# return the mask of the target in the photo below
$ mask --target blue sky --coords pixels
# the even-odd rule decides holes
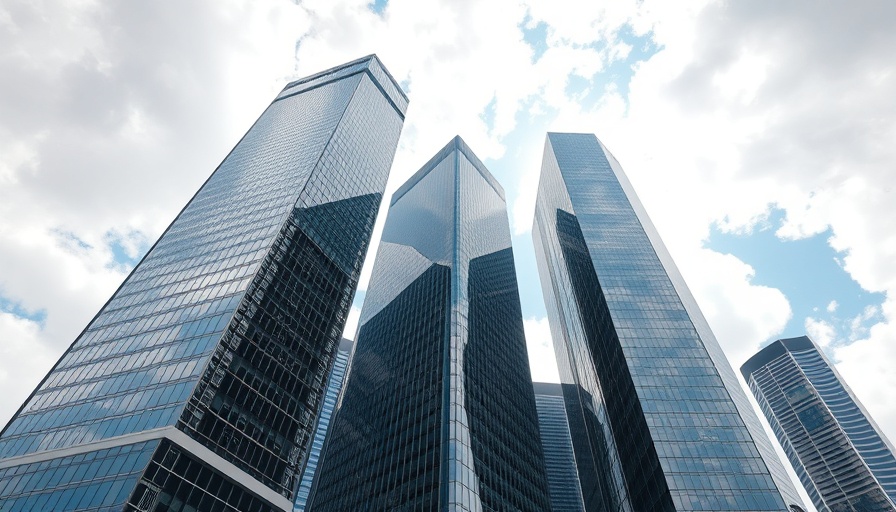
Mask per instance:
[[[741,233],[724,232],[714,226],[704,246],[717,252],[731,254],[753,267],[755,273],[751,283],[780,289],[789,300],[793,315],[778,336],[782,338],[806,335],[806,318],[825,321],[834,328],[834,344],[850,344],[853,333],[862,336],[871,325],[882,320],[880,309],[886,297],[884,293],[865,291],[843,268],[844,254],[833,249],[828,242],[832,234],[830,228],[806,238],[793,240],[779,237],[776,232],[783,222],[785,213],[773,208],[768,218],[760,222],[749,231]]]

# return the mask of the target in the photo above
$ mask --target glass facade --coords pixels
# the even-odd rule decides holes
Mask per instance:
[[[320,458],[335,406],[342,389],[347,368],[354,342],[348,339],[343,339],[339,346],[335,362],[328,380],[325,398],[320,412],[318,421],[311,447],[297,493],[293,512],[303,512],[306,507]]]
[[[740,368],[811,499],[819,511],[892,511],[896,502],[896,460],[892,446],[818,347],[806,336],[779,340],[761,350]]]
[[[288,510],[307,456],[318,412],[369,241],[404,118],[407,99],[373,55],[287,85],[196,194],[0,434],[0,467],[83,451],[94,445],[128,445],[138,438],[162,439],[156,451],[173,450],[171,439],[178,439],[179,460],[193,460],[193,468],[223,461],[239,469],[239,485],[266,496],[267,507]],[[147,472],[137,489],[159,487]],[[183,472],[176,466],[170,468],[188,483],[196,471]],[[88,510],[75,503],[59,510]],[[158,496],[177,496],[159,488]]]
[[[802,505],[723,353],[618,163],[594,135],[549,133],[547,137],[537,200],[533,237],[559,367],[585,507],[588,511],[782,510]]]
[[[459,136],[450,142],[394,194],[361,315],[356,346],[344,392],[333,423],[311,499],[314,512],[355,510],[474,511],[541,511],[549,509],[536,414],[503,190]]]
[[[130,445],[121,446],[0,469],[0,501],[4,511],[80,510],[101,511],[122,510],[157,446],[158,440]]]
[[[535,382],[533,385],[538,416],[541,441],[544,452],[546,477],[547,475],[551,512],[585,512],[570,431],[561,384]]]

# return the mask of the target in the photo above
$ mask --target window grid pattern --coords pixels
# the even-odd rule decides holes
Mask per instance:
[[[464,356],[465,405],[469,412],[472,455],[479,484],[479,495],[484,510],[494,511],[511,510],[548,510],[547,486],[535,404],[527,355],[512,248],[508,248],[472,259],[469,264],[469,301],[468,340]]]
[[[364,307],[354,360],[321,467],[321,478],[312,495],[313,510],[545,510],[549,507],[526,351],[503,192],[463,142],[457,137],[395,193]]]
[[[835,372],[832,366],[813,343],[810,349],[791,351],[792,357],[846,434],[853,445],[891,500],[896,504],[896,458],[883,433],[870,421],[870,417],[848,387]]]
[[[370,238],[405,114],[383,90],[396,85],[374,83],[379,79],[391,79],[373,56],[355,63],[362,72],[338,76],[325,71],[319,84],[275,100],[206,182],[4,430],[0,439],[0,457],[25,455],[174,425],[290,500],[306,458],[318,410]]]
[[[883,487],[852,440],[846,424],[855,430],[856,424],[866,426],[861,440],[875,439],[883,445],[883,439],[869,436],[870,424],[810,339],[804,337],[777,341],[762,351],[744,365],[747,380],[762,409],[816,508],[820,511],[889,511],[896,510]],[[841,417],[826,403],[831,398]],[[854,421],[844,423],[840,419],[845,417]]]
[[[198,512],[205,511],[228,512],[280,512],[280,510],[229,480],[226,476],[190,456],[188,452],[177,445],[164,439],[152,456],[151,461],[124,508],[117,508],[126,512]]]
[[[374,317],[360,327],[356,346],[341,402],[336,412],[319,467],[319,476],[312,489],[310,510],[322,512],[353,510],[358,511],[399,510],[440,511],[442,451],[442,405],[444,336],[447,328],[447,317],[444,313],[450,294],[449,267],[433,264]],[[426,316],[414,314],[417,308],[430,311]]]
[[[555,384],[535,383],[535,398],[538,415],[541,443],[543,447],[551,508],[551,512],[584,512],[584,508],[570,432],[561,385]]]
[[[7,427],[0,442],[0,456],[5,457],[70,446],[173,424],[179,415],[207,361],[286,214],[298,196],[295,184],[305,179],[343,113],[337,104],[346,105],[357,83],[336,83],[271,105],[240,142],[66,354],[24,408]]]
[[[401,126],[401,119],[366,75],[362,76],[358,88],[282,229],[256,275],[194,393],[180,426],[208,447],[292,501],[310,447],[315,421],[365,256]]]
[[[46,461],[0,469],[0,510],[7,512],[24,512],[52,510],[104,512],[121,511],[159,442],[152,441],[52,459]]]
[[[327,388],[311,447],[296,495],[294,507],[294,512],[303,512],[306,507],[322,452],[323,448],[337,400],[342,388],[353,341],[343,339],[338,350],[333,368],[328,379]]]
[[[549,310],[559,338],[558,358],[572,363],[566,372],[591,403],[580,407],[586,417],[591,410],[600,428],[586,428],[590,435],[583,439],[599,468],[601,450],[592,447],[611,435],[615,446],[608,450],[610,467],[620,467],[624,479],[607,482],[611,492],[603,492],[613,510],[624,510],[629,505],[636,510],[784,510],[784,501],[712,358],[698,332],[597,139],[593,135],[548,134],[536,215],[539,267],[548,272],[546,298],[557,303]],[[581,486],[605,487],[584,482]]]

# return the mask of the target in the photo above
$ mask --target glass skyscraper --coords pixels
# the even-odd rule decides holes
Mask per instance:
[[[593,135],[549,133],[545,145],[533,232],[540,275],[566,401],[570,428],[586,511],[721,511],[802,510],[799,499],[721,349],[617,161]]]
[[[334,365],[329,377],[325,395],[311,447],[297,493],[293,512],[304,512],[312,486],[326,437],[335,407],[343,386],[345,376],[354,342],[349,339],[343,339],[339,346]]]
[[[0,434],[0,507],[3,511],[60,510],[193,511],[289,511],[310,446],[316,420],[378,210],[404,118],[408,98],[373,55],[288,84],[225,159],[50,372]]]
[[[541,441],[544,452],[545,468],[548,484],[551,512],[584,512],[581,488],[576,467],[574,453],[561,384],[536,382],[533,385],[538,416]]]
[[[814,504],[820,512],[835,511],[857,512],[893,511],[896,500],[896,460],[892,446],[819,348],[806,336],[777,340],[764,348],[742,365],[741,371]]]
[[[457,136],[394,193],[359,322],[355,351],[341,402],[336,413],[311,498],[311,511],[540,511],[549,510],[535,405],[530,375],[505,201],[503,190],[466,144]]]

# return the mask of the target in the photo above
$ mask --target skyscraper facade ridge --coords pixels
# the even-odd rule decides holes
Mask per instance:
[[[0,508],[12,510],[152,510],[188,506],[198,510],[259,511],[288,510],[306,460],[319,409],[380,204],[403,121],[402,96],[383,91],[395,85],[373,57],[357,64],[358,70],[341,67],[275,99],[203,185],[0,434]],[[53,468],[66,466],[64,475]]]

